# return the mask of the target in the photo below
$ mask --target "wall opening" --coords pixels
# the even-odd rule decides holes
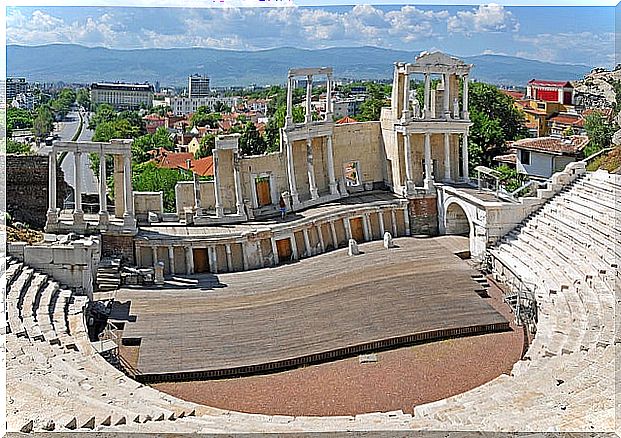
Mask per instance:
[[[447,208],[445,217],[446,223],[446,235],[453,235],[470,236],[470,224],[466,214],[462,207],[453,201]]]

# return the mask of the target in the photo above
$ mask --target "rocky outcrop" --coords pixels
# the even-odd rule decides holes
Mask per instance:
[[[577,105],[592,108],[608,108],[614,106],[616,102],[616,98],[613,84],[616,81],[621,81],[621,65],[611,71],[600,68],[593,69],[583,80],[573,82],[575,89],[575,97]]]

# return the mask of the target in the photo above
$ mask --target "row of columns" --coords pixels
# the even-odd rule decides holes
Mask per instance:
[[[156,245],[151,245],[145,248],[150,248],[154,267],[160,260],[159,254],[159,249],[163,247],[167,249],[167,256],[170,274],[180,274],[176,266],[175,257],[175,248],[182,248],[184,252],[185,269],[184,272],[187,276],[195,273],[193,248],[204,248],[202,247],[182,246],[168,245],[170,246]],[[204,247],[208,252],[208,258],[210,269],[212,273],[217,273],[221,270],[218,263],[216,245],[209,245]],[[232,243],[225,243],[226,268],[226,272],[231,272],[234,270],[232,253]],[[244,270],[248,269],[247,257],[243,256],[243,268]]]
[[[294,208],[300,205],[299,197],[299,193],[296,182],[294,165],[293,142],[289,139],[286,134],[283,137],[286,145],[287,159],[288,177],[290,192]],[[312,145],[312,138],[306,138],[306,160],[307,176],[309,184],[309,189],[312,201],[318,199],[319,195],[315,177],[313,152]],[[328,174],[329,188],[331,195],[338,195],[338,192],[334,167],[333,145],[332,134],[326,137],[326,150]]]
[[[124,202],[123,223],[125,228],[135,228],[136,224],[134,214],[132,180],[131,179],[131,156],[128,154],[123,154],[123,196]],[[73,152],[75,181],[74,186],[74,208],[72,213],[74,226],[80,226],[84,224],[84,213],[82,207],[82,194],[83,152],[79,151]],[[49,155],[48,216],[48,223],[57,223],[58,219],[58,209],[56,200],[57,194],[56,182],[57,176],[57,161],[56,150],[52,150]],[[98,188],[99,202],[99,226],[104,227],[109,223],[109,215],[107,209],[106,159],[106,153],[102,150],[99,153],[99,184]]]
[[[431,133],[424,133],[424,185],[425,189],[430,190],[433,186],[434,175],[433,174],[433,165],[431,149]],[[404,134],[404,150],[406,177],[406,186],[409,192],[414,186],[413,171],[410,134]],[[450,133],[443,133],[444,141],[444,181],[452,181],[455,179],[452,173],[450,146]],[[461,156],[463,173],[463,181],[467,182],[469,173],[468,157],[468,132],[462,134]]]
[[[287,86],[287,94],[285,127],[293,125],[293,117],[292,113],[293,109],[293,92],[295,85],[295,76],[289,76]],[[305,113],[305,123],[312,123],[312,108],[311,103],[312,95],[313,75],[311,74],[306,75],[306,90]],[[331,121],[332,113],[332,85],[333,81],[332,74],[328,73],[326,76],[326,107],[324,117],[324,121]]]
[[[423,119],[428,119],[432,118],[431,101],[431,73],[424,73],[424,91],[423,114]],[[453,118],[450,106],[450,73],[442,73],[444,90],[443,95],[443,110],[444,118],[448,120]],[[409,108],[410,82],[409,74],[406,72],[404,75],[404,84],[402,97],[403,99],[403,107],[401,116],[404,121],[409,121],[411,118],[411,112]],[[462,98],[462,111],[461,118],[467,120],[469,117],[468,105],[469,87],[469,76],[466,74],[461,76],[463,81]],[[393,87],[397,87],[398,70],[395,68],[395,79]],[[456,111],[453,115],[458,118]]]

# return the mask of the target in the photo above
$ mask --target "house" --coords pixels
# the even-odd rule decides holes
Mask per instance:
[[[581,135],[585,133],[584,126],[584,118],[582,115],[574,113],[559,113],[549,118],[550,134],[554,136],[563,136],[568,130],[572,130],[572,134]]]
[[[573,135],[566,138],[556,137],[527,138],[513,142],[511,146],[516,150],[516,168],[518,172],[525,173],[534,178],[542,178],[546,179],[556,172],[563,170],[567,164],[576,161],[581,158],[583,150],[589,142],[588,136]]]
[[[162,148],[150,152],[155,156],[152,160],[157,166],[161,168],[174,169],[186,171],[190,170],[194,173],[200,176],[207,177],[214,175],[213,161],[213,157],[211,156],[206,157],[196,160],[193,153],[185,152],[172,152]]]
[[[150,114],[143,117],[144,122],[145,120],[145,125],[147,133],[151,134],[155,132],[160,126],[166,126],[166,118],[155,114]]]
[[[531,137],[549,136],[551,132],[551,125],[548,119],[557,114],[563,112],[568,112],[572,107],[556,102],[551,102],[527,98],[515,101],[515,106],[523,112],[525,117],[526,126]]]
[[[549,102],[553,102],[568,105],[574,105],[574,88],[569,81],[554,81],[533,79],[528,82],[526,96],[531,99]]]

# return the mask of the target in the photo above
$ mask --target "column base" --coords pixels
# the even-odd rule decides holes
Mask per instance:
[[[317,189],[313,189],[315,190],[311,190],[311,199],[314,200],[318,199],[319,197],[319,195]]]
[[[58,211],[57,209],[47,210],[47,223],[50,224],[57,224],[58,222]]]
[[[338,188],[336,183],[333,183],[329,185],[330,190],[330,194],[333,195],[339,195],[339,193]]]
[[[295,210],[301,207],[301,202],[300,204],[298,193],[291,193],[291,204],[293,209]]]
[[[424,189],[427,191],[431,192],[435,191],[435,188],[434,181],[430,179],[425,179],[424,182]]]
[[[99,216],[98,225],[99,228],[104,228],[108,225],[109,221],[109,217],[108,212],[102,211],[100,211],[98,215]]]
[[[237,215],[244,217],[244,219],[246,219],[246,215],[245,211],[244,206],[243,204],[237,204],[236,207]]]
[[[460,182],[467,184],[471,183],[470,182],[470,179],[467,177],[462,177],[461,179],[460,177]]]
[[[84,225],[84,213],[81,211],[74,211],[73,214],[73,225],[76,226],[80,225]]]
[[[223,207],[219,207],[217,205],[215,209],[216,217],[220,218],[224,217],[224,212]]]
[[[136,228],[136,221],[133,215],[128,214],[123,216],[123,228],[133,230]]]
[[[462,119],[467,120],[469,119],[469,112],[467,111],[462,111],[461,115]]]

